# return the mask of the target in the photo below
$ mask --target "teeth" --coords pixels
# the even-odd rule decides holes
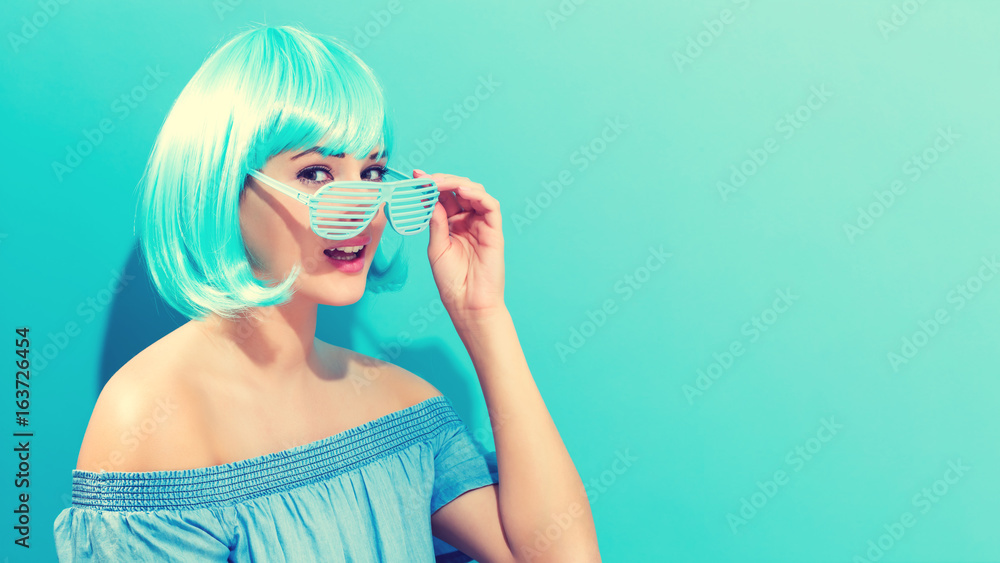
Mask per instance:
[[[350,253],[354,253],[359,251],[365,246],[363,245],[359,245],[361,246],[339,247],[335,247],[333,248],[341,250],[344,252]]]

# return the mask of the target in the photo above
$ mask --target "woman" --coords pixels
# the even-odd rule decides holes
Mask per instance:
[[[387,219],[383,205],[371,216],[344,207],[338,216],[354,235],[346,239],[321,229],[305,204],[320,188],[342,182],[382,182],[393,139],[382,90],[371,70],[338,41],[291,27],[261,27],[241,33],[212,53],[181,93],[160,131],[146,173],[137,227],[152,279],[165,301],[192,319],[130,360],[104,387],[94,409],[73,474],[73,504],[58,515],[54,528],[60,561],[426,561],[600,561],[586,492],[533,381],[503,299],[503,242],[499,204],[481,185],[453,174],[414,172],[437,200],[429,217],[428,258],[441,299],[474,363],[490,414],[497,449],[495,475],[447,398],[423,379],[399,367],[316,339],[317,305],[347,306],[360,300],[370,277],[375,292],[400,279],[400,263],[372,268]],[[390,208],[390,225],[407,234]]]

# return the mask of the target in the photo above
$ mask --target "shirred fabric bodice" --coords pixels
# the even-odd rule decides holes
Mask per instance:
[[[466,491],[499,482],[495,454],[479,449],[448,398],[439,395],[337,434],[304,445],[227,464],[184,470],[133,472],[72,470],[72,505],[61,511],[53,524],[59,562],[100,561],[322,562],[415,561],[462,563],[471,559],[431,534],[430,514]]]

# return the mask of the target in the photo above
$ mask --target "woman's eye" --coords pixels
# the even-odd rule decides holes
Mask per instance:
[[[319,167],[314,167],[302,170],[297,177],[306,183],[315,184],[324,184],[334,180],[327,169]]]
[[[384,167],[376,167],[366,170],[366,174],[371,174],[367,180],[374,181],[383,181],[386,171]]]

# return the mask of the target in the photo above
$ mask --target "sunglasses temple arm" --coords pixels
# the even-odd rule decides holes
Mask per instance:
[[[385,168],[387,171],[404,179],[413,179],[413,177],[405,174],[393,168],[386,166]]]
[[[252,171],[248,174],[253,177],[276,190],[305,204],[309,205],[309,196],[303,192],[291,189],[288,187],[278,182],[272,180],[268,177],[258,173],[256,171]]]

